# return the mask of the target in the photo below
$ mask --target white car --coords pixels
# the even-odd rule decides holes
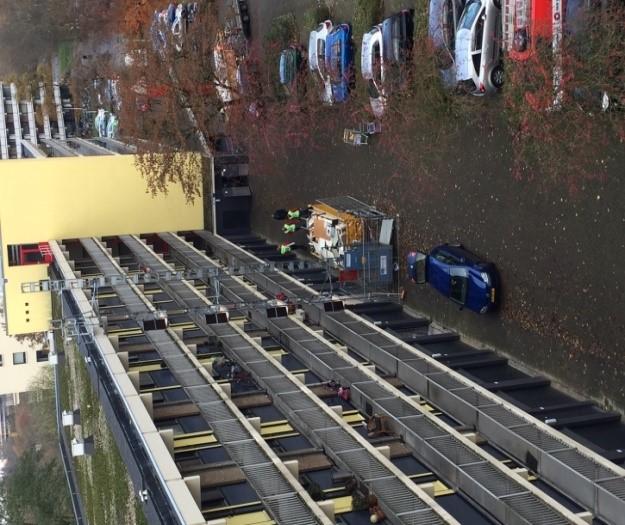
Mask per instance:
[[[380,118],[384,114],[387,104],[387,98],[384,86],[385,77],[384,44],[382,30],[382,25],[378,24],[372,28],[369,32],[363,35],[361,55],[361,71],[363,79],[367,81],[367,89],[373,114],[376,118]]]
[[[458,24],[455,46],[456,80],[459,84],[465,86],[475,95],[481,95],[495,92],[503,86],[504,80],[504,73],[501,61],[501,9],[499,0],[469,0],[466,4]]]
[[[326,20],[318,25],[316,29],[310,32],[308,51],[308,62],[310,71],[319,78],[323,86],[322,98],[323,102],[331,104],[333,101],[332,89],[329,75],[325,66],[325,45],[328,34],[332,31],[333,25],[330,20]]]

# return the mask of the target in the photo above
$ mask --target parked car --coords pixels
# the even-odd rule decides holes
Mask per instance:
[[[455,40],[458,27],[458,23],[464,7],[465,0],[430,0],[429,8],[428,27],[428,34],[433,47],[443,83],[447,87],[452,88],[456,86],[455,55]]]
[[[353,58],[352,43],[351,39],[352,33],[350,25],[345,23],[334,27],[328,35],[326,39],[325,54],[325,65],[329,74],[333,100],[337,102],[344,102],[348,99],[353,79]]]
[[[509,48],[508,55],[511,60],[522,63],[526,63],[526,67],[531,67],[531,59],[539,60],[543,52],[553,52],[553,71],[545,75],[545,83],[532,90],[528,87],[525,97],[528,104],[536,110],[556,109],[568,99],[572,98],[588,112],[622,109],[622,102],[604,90],[577,86],[567,90],[566,79],[569,75],[566,70],[566,65],[558,55],[562,45],[554,45],[555,42],[575,38],[587,24],[586,16],[594,9],[600,9],[599,5],[587,0],[569,0],[562,2],[552,2],[552,0],[504,0],[504,5],[513,15],[507,25],[504,24],[504,41]],[[543,46],[543,51],[539,53],[539,46]],[[583,40],[580,45],[586,45]]]
[[[240,98],[241,84],[241,75],[239,65],[239,61],[232,47],[225,43],[224,38],[218,38],[218,42],[215,46],[213,52],[213,61],[215,76],[215,85],[218,96],[224,104],[230,104]]]
[[[281,52],[279,62],[279,77],[280,83],[288,88],[295,83],[299,72],[301,69],[304,61],[302,56],[302,52],[298,46],[292,45]]]
[[[308,56],[308,61],[309,69],[320,83],[322,87],[321,97],[324,102],[331,104],[333,101],[331,84],[325,63],[326,47],[326,41],[328,34],[332,31],[333,25],[330,20],[326,20],[318,25],[316,29],[311,32],[309,37]]]
[[[393,91],[402,87],[406,78],[407,65],[410,60],[413,45],[414,25],[414,12],[410,10],[403,10],[375,26],[367,33],[363,37],[361,53],[361,74],[367,82],[367,88],[373,113],[377,117],[381,117],[385,111],[388,95]]]
[[[384,41],[384,48],[385,58],[393,64],[404,65],[409,61],[412,51],[414,39],[414,10],[405,9],[393,15],[382,22],[382,33]]]
[[[504,85],[504,73],[501,61],[501,8],[498,0],[469,0],[465,6],[458,24],[455,45],[456,81],[462,86],[467,88],[472,94],[481,95],[495,92]]]
[[[439,292],[461,306],[481,314],[494,310],[497,306],[500,299],[500,281],[498,273],[494,264],[483,260],[460,245],[444,244],[431,250],[429,254],[413,251],[408,254],[407,259],[409,277],[416,283],[428,283]]]
[[[511,44],[509,51],[509,58],[516,61],[524,61],[530,58],[536,51],[537,45],[541,40],[547,43],[551,43],[553,36],[553,13],[552,0],[506,0],[512,15],[510,22],[508,21]]]
[[[378,118],[382,117],[385,111],[387,103],[387,96],[385,82],[385,64],[383,50],[382,25],[380,24],[375,26],[367,33],[363,35],[361,54],[361,73],[363,78],[367,83],[367,89],[372,110],[374,116]]]

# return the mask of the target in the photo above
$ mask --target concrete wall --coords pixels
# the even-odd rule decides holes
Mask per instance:
[[[203,196],[198,196],[193,203],[187,202],[180,186],[171,184],[166,195],[153,196],[146,190],[146,182],[137,169],[132,155],[115,156],[29,159],[3,161],[0,176],[0,238],[2,243],[7,325],[7,332],[11,335],[48,330],[50,315],[50,301],[47,293],[21,294],[21,283],[45,279],[47,275],[45,265],[9,267],[7,246],[71,238],[198,229],[203,228]],[[186,157],[181,155],[181,163]]]

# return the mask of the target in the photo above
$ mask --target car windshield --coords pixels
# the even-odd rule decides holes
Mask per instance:
[[[317,63],[319,70],[324,77],[325,75],[325,40],[318,39],[317,42],[317,54],[318,58]]]
[[[381,82],[382,80],[382,62],[381,57],[380,46],[379,42],[375,42],[373,46],[371,51],[372,59],[372,74],[376,81]]]
[[[330,60],[330,74],[333,81],[340,81],[342,77],[341,64],[341,42],[337,39],[332,45]]]
[[[468,278],[457,275],[452,275],[450,278],[450,298],[458,303],[463,304],[466,302],[467,289],[468,283]]]
[[[471,28],[481,9],[482,5],[481,0],[471,0],[466,6],[461,17],[459,24],[460,29],[471,29]]]
[[[393,53],[393,57],[396,59],[400,59],[400,54],[401,32],[401,20],[399,16],[394,19],[393,25],[392,37]]]

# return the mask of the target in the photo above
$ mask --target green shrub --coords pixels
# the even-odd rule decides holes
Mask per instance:
[[[316,8],[312,8],[306,11],[303,16],[303,26],[306,31],[307,32],[311,31],[321,22],[331,18],[331,14],[329,8],[326,6],[317,6]]]
[[[298,30],[296,21],[293,14],[287,14],[275,18],[272,23],[264,39],[265,47],[270,49],[277,48],[282,49],[286,47],[291,43],[298,40]]]
[[[380,22],[382,19],[382,0],[356,0],[354,8],[354,13],[352,29],[355,42],[359,43],[364,33],[368,32],[373,25]]]

